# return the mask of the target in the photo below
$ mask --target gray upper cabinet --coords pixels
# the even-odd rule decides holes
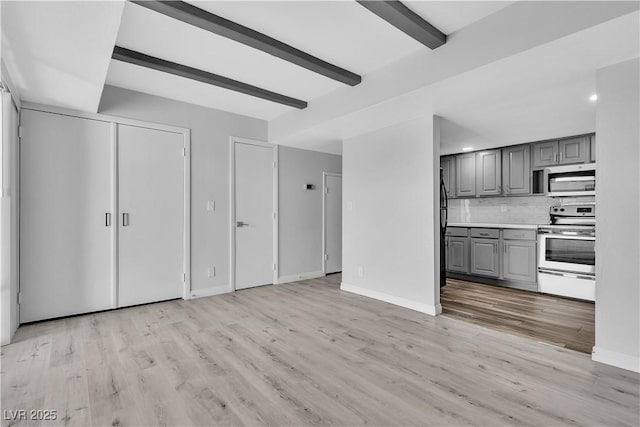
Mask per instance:
[[[530,145],[526,144],[503,149],[503,160],[502,165],[504,193],[507,195],[531,194],[531,178],[530,155]]]
[[[455,180],[456,196],[461,197],[476,196],[476,153],[468,153],[466,154],[461,154],[456,156],[455,169]]]
[[[545,167],[549,166],[556,165],[558,161],[558,141],[547,141],[545,142],[534,143],[532,146],[533,148],[533,163],[535,168]]]
[[[500,263],[499,250],[498,250],[500,241],[497,239],[475,238],[471,238],[470,250],[471,254],[470,259],[470,272],[474,275],[488,276],[497,278],[500,274]]]
[[[443,170],[443,176],[445,188],[447,192],[447,197],[451,198],[455,197],[455,157],[453,156],[441,157],[441,167]]]
[[[489,150],[476,153],[476,195],[480,196],[493,195],[500,195],[502,192],[502,183],[501,150]]]
[[[536,241],[512,240],[503,240],[503,279],[530,282],[536,282]]]
[[[596,145],[596,137],[595,135],[591,135],[590,140],[590,162],[595,162],[596,160],[596,154],[595,149]]]
[[[446,241],[447,252],[446,261],[446,269],[449,271],[466,274],[469,274],[469,238],[465,237],[461,237],[447,236]]]
[[[559,156],[558,163],[561,164],[586,163],[587,159],[587,149],[589,140],[589,136],[583,136],[564,139],[558,141],[559,149]]]

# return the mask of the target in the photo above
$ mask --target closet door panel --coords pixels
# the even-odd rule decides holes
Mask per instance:
[[[107,222],[107,215],[112,214],[113,148],[111,123],[23,109],[21,116],[23,133],[21,142],[20,247],[20,263],[21,291],[20,322],[25,322],[108,309],[113,307],[112,247],[113,229]]]
[[[118,124],[118,193],[119,217],[118,306],[125,306],[177,298],[183,296],[184,248],[184,174],[183,135],[164,131]]]

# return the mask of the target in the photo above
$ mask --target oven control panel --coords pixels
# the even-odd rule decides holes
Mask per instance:
[[[552,206],[550,209],[550,215],[553,216],[578,217],[595,217],[595,205],[564,205],[560,206]]]

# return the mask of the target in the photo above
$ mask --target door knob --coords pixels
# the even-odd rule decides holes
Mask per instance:
[[[245,223],[242,221],[237,221],[236,227],[242,227],[250,225],[246,223]]]

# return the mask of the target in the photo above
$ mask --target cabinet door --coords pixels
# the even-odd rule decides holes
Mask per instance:
[[[559,141],[559,163],[564,164],[585,163],[587,160],[587,155],[588,137],[582,137],[564,139]]]
[[[174,133],[132,126],[118,125],[119,191],[119,258],[118,297],[119,307],[182,297],[183,293],[184,253],[184,176],[183,135]]]
[[[455,197],[455,158],[451,156],[447,157],[441,157],[441,167],[443,170],[443,175],[444,183],[447,193],[448,198],[452,198]]]
[[[499,244],[499,240],[493,239],[471,238],[471,274],[493,277],[499,277],[499,253],[498,248]]]
[[[20,199],[20,322],[28,322],[113,308],[112,243],[114,228],[107,222],[109,214],[113,214],[112,192],[113,172],[112,155],[113,149],[111,124],[99,121],[23,109],[21,115],[23,133],[20,149],[21,166],[20,171],[21,186]]]
[[[477,163],[476,170],[476,195],[480,196],[489,195],[498,195],[502,193],[502,179],[501,156],[501,149],[480,152],[476,154],[476,159]]]
[[[520,145],[522,146],[510,147],[503,149],[503,179],[504,191],[506,195],[525,194],[531,194],[531,188],[530,153],[530,145]]]
[[[455,174],[456,196],[460,197],[475,196],[476,194],[476,153],[460,154],[456,156],[455,169]]]
[[[531,241],[503,240],[503,275],[504,279],[531,282],[536,282],[536,241]]]
[[[558,163],[558,141],[549,141],[545,142],[541,142],[533,144],[534,167],[543,167],[555,165]]]
[[[595,134],[590,136],[590,162],[595,162],[596,160],[596,153],[595,149],[596,145],[596,136]]]
[[[447,258],[446,262],[448,271],[468,274],[469,272],[468,254],[469,250],[469,238],[447,237]]]

